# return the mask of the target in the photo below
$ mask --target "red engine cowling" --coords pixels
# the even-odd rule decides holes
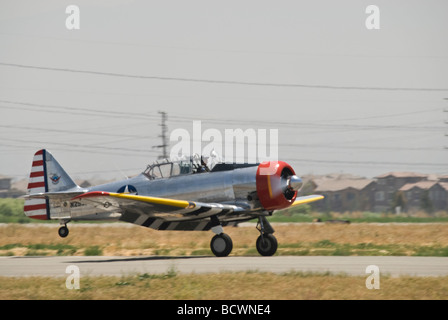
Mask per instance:
[[[294,202],[297,196],[297,191],[290,187],[289,185],[291,177],[295,177],[295,173],[292,167],[284,161],[268,161],[266,162],[262,162],[258,167],[256,175],[256,188],[259,200],[262,206],[267,210],[273,210],[287,208]]]

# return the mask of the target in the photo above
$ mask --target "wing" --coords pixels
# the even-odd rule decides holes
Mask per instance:
[[[212,216],[223,215],[247,211],[243,207],[232,205],[216,203],[207,203],[155,197],[97,191],[82,194],[73,198],[72,201],[76,201],[93,206],[101,210],[117,212],[121,213],[120,220],[159,230],[207,230],[217,224],[212,220]],[[228,224],[221,221],[222,226]]]
[[[309,196],[305,196],[297,197],[295,201],[291,206],[295,206],[299,205],[313,202],[324,199],[324,196],[320,195],[307,195]]]

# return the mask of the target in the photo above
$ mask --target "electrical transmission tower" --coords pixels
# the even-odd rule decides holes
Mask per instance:
[[[443,110],[445,113],[448,113],[448,108],[447,108]],[[444,100],[448,102],[448,98],[444,98]],[[445,124],[448,124],[448,120],[445,120]],[[448,133],[445,133],[445,136],[448,136]],[[448,149],[448,146],[445,146],[445,149]]]
[[[157,112],[162,115],[162,121],[160,125],[162,129],[162,134],[157,137],[162,137],[162,143],[161,145],[153,146],[153,148],[161,148],[162,150],[162,155],[159,156],[158,159],[162,159],[169,158],[169,156],[167,152],[167,149],[169,145],[167,133],[168,133],[168,128],[166,124],[167,118],[167,113],[162,111]]]

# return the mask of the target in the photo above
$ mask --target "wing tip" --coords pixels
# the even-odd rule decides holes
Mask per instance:
[[[300,197],[296,199],[296,201],[291,205],[294,206],[309,203],[321,200],[325,198],[323,195],[321,195],[315,194],[317,195],[312,195]]]

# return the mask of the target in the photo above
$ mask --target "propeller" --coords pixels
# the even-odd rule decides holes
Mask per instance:
[[[289,207],[295,200],[297,196],[297,191],[302,187],[302,181],[300,177],[296,176],[292,167],[284,161],[271,162],[264,162],[259,165],[256,176],[257,192],[261,205],[267,210],[276,210]]]
[[[294,174],[288,168],[284,168],[281,173],[280,177],[277,177],[278,181],[272,181],[276,179],[271,176],[271,187],[273,196],[279,196],[282,192],[286,199],[291,200],[294,196],[296,192],[300,189],[303,184],[302,179]]]

